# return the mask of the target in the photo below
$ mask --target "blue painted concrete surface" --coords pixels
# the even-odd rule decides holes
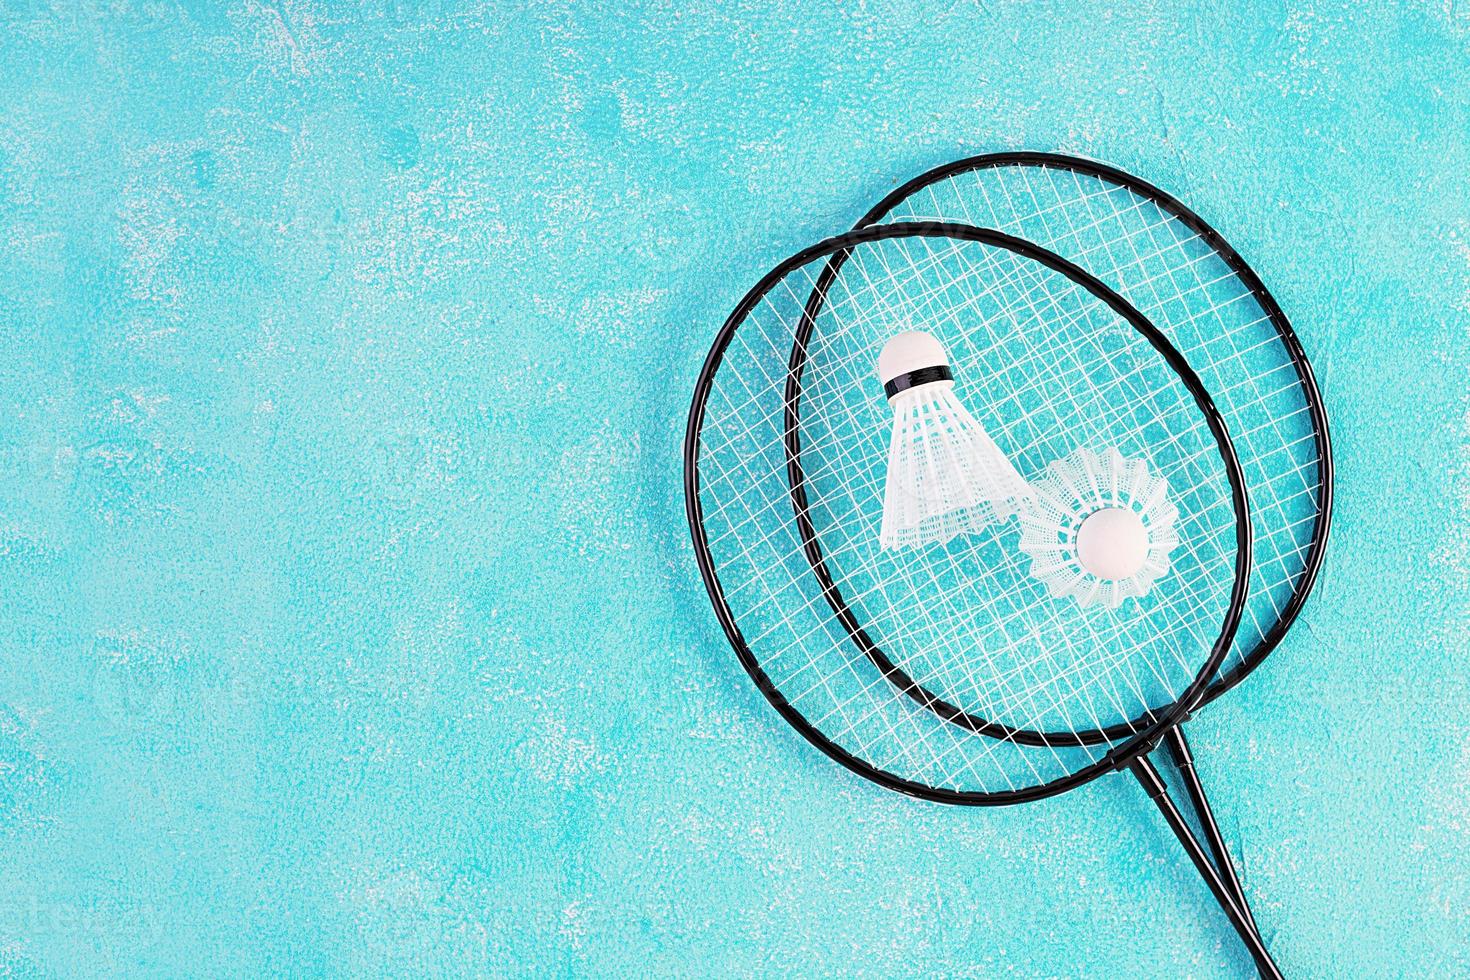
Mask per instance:
[[[678,452],[688,392],[713,330],[747,286],[786,253],[846,226],[899,180],[958,155],[1014,147],[1080,152],[1135,172],[1187,199],[1249,258],[1283,302],[1319,371],[1335,427],[1339,474],[1335,537],[1322,583],[1291,638],[1248,682],[1192,722],[1193,740],[1270,946],[1296,978],[1470,974],[1470,10],[1463,3],[1043,4],[960,2],[567,4],[5,2],[0,8],[0,975],[1073,976],[1247,976],[1239,944],[1134,784],[1117,776],[1044,803],[997,810],[946,809],[890,795],[827,763],[782,724],[738,669],[703,598],[683,523]]]

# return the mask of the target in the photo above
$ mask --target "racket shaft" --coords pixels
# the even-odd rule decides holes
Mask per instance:
[[[1261,975],[1269,980],[1285,980],[1261,940],[1239,909],[1203,847],[1195,837],[1169,795],[1161,776],[1147,756],[1139,756],[1129,763],[1129,767],[1149,796],[1159,808],[1170,828],[1186,851],[1255,961]]]
[[[1203,830],[1222,881],[1230,891],[1241,913],[1259,937],[1260,932],[1244,893],[1243,888],[1195,767],[1193,756],[1181,726],[1173,726],[1166,737],[1174,763],[1182,778],[1192,806]]]

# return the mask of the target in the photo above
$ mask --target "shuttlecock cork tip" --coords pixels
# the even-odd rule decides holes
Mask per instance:
[[[894,336],[883,347],[878,359],[878,373],[881,381],[886,384],[898,376],[926,368],[948,366],[948,359],[944,348],[933,335],[922,331],[907,331]]]
[[[951,379],[948,357],[942,344],[931,334],[921,331],[906,331],[891,338],[884,346],[878,357],[878,375],[890,400],[902,391],[922,385]]]

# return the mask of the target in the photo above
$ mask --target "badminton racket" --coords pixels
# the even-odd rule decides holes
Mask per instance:
[[[889,193],[858,223],[947,219],[991,227],[1034,242],[1069,259],[1115,289],[1168,337],[1199,375],[1230,428],[1252,503],[1254,564],[1249,595],[1236,639],[1200,703],[1207,703],[1242,681],[1280,644],[1311,592],[1323,562],[1330,524],[1333,474],[1330,437],[1324,406],[1312,368],[1285,314],[1255,272],[1216,230],[1174,196],[1118,168],[1071,156],[1030,152],[1004,152],[962,159],[923,173]],[[1249,917],[1249,906],[1203,788],[1182,728],[1173,728],[1165,739],[1222,873]],[[1111,739],[1128,733],[1115,730],[1101,734]]]
[[[935,801],[982,805],[1014,803],[1062,792],[1104,773],[1129,768],[1149,792],[1264,974],[1280,976],[1145,756],[1201,696],[1231,646],[1248,595],[1252,540],[1244,480],[1227,432],[1207,392],[1177,350],[1133,307],[1090,274],[1045,249],[1005,234],[952,223],[921,222],[868,227],[806,249],[767,274],[726,320],[698,378],[685,441],[686,502],[698,566],[722,626],[744,667],[777,711],[814,745],[849,769],[892,789]],[[1035,473],[1079,448],[1107,446],[1144,460],[1166,481],[1180,516],[1169,570],[1145,596],[1112,609],[1085,613],[1033,576],[1011,521],[921,551],[891,552],[879,548],[887,411],[873,372],[873,357],[891,334],[915,326],[934,332],[947,346],[956,379],[968,379],[989,429],[1023,473]],[[1130,734],[1110,741],[1076,736],[1127,728]]]

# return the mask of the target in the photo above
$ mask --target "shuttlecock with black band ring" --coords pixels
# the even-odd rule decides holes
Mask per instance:
[[[958,400],[946,352],[936,337],[921,331],[910,331],[891,337],[878,357],[878,372],[894,414],[880,540],[882,548],[919,547],[948,540],[1016,514],[1031,493],[1025,481],[977,420]]]

